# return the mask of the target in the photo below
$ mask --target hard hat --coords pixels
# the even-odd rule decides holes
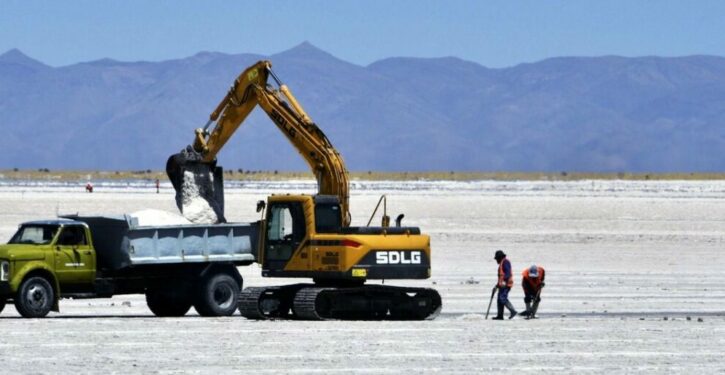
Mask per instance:
[[[498,260],[501,259],[502,259],[507,256],[506,255],[502,250],[497,250],[495,253],[494,259]]]
[[[536,278],[539,276],[538,273],[538,268],[536,265],[532,265],[529,269],[529,277]]]

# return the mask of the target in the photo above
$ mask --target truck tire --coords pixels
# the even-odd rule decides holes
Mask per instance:
[[[50,283],[46,278],[39,276],[35,276],[24,280],[19,289],[15,301],[15,306],[20,315],[26,318],[40,318],[44,317],[49,313],[53,306],[55,301],[55,294],[53,288]]]
[[[230,316],[236,311],[238,304],[240,292],[240,285],[232,276],[225,273],[219,273],[203,279],[200,287],[197,292],[196,300],[194,306],[199,315],[209,317],[226,316]]]
[[[6,304],[6,302],[3,298],[3,300],[0,300],[0,313],[2,312]]]
[[[157,290],[151,289],[146,292],[146,301],[149,308],[156,317],[180,317],[185,315],[190,309],[192,304],[190,300],[182,294],[169,290]]]

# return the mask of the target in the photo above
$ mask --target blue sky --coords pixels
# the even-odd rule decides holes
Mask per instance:
[[[200,51],[272,54],[307,41],[345,60],[364,65],[385,57],[400,56],[431,57],[456,56],[491,67],[503,67],[557,56],[642,55],[675,56],[705,54],[725,56],[725,1],[406,1],[193,1],[13,1],[0,1],[0,52],[16,47],[32,57],[54,66],[109,57],[125,61],[148,60],[153,61],[190,56]]]

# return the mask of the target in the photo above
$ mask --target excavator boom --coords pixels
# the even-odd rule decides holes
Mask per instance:
[[[258,106],[264,111],[304,159],[317,179],[318,194],[338,196],[341,206],[344,227],[350,224],[348,173],[342,158],[321,129],[312,121],[287,86],[282,83],[273,72],[269,61],[259,61],[242,72],[234,82],[229,91],[210,115],[209,120],[203,128],[196,129],[193,143],[180,152],[171,156],[167,162],[167,173],[177,193],[177,204],[184,215],[194,222],[223,222],[223,188],[221,171],[216,165],[216,156],[254,108]],[[196,214],[201,197],[217,215]],[[276,88],[268,83],[270,75],[276,84]],[[210,216],[216,216],[216,220],[208,220]]]

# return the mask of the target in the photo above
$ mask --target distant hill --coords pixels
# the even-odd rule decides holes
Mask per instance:
[[[188,58],[158,62],[121,62],[107,59],[53,68],[12,49],[0,56],[0,147],[3,151],[0,168],[101,169],[105,170],[162,169],[168,156],[192,141],[194,128],[202,126],[239,72],[258,59],[271,59],[274,68],[341,152],[350,170],[413,171],[437,170],[484,171],[585,171],[606,172],[725,171],[725,157],[719,152],[725,148],[725,58],[708,56],[627,58],[611,56],[586,58],[564,57],[495,70],[456,58],[388,58],[364,67],[341,60],[306,42],[285,52],[269,56],[202,52]],[[257,110],[218,157],[227,169],[305,170],[306,166],[261,111]]]

